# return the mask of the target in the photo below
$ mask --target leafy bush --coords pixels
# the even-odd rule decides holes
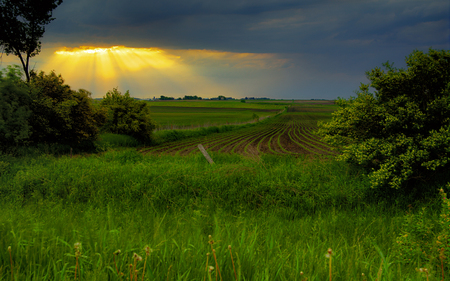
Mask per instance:
[[[337,159],[361,166],[367,169],[373,187],[388,186],[395,188],[403,187],[412,179],[428,180],[445,172],[450,163],[450,51],[439,51],[431,49],[427,54],[420,51],[415,51],[406,59],[407,69],[398,69],[387,63],[383,64],[387,70],[382,70],[378,67],[366,73],[370,83],[366,85],[362,84],[356,98],[344,99],[338,99],[337,104],[341,107],[333,114],[332,122],[320,124],[320,131],[324,136],[324,140],[339,147],[342,152]],[[374,94],[369,92],[369,86],[376,90]]]
[[[147,102],[136,100],[130,96],[128,91],[123,95],[116,87],[111,91],[107,92],[100,104],[107,112],[107,119],[102,131],[117,134],[123,134],[131,136],[142,142],[149,143],[152,138],[152,132],[156,127],[155,123],[151,120],[150,113],[150,108]]]
[[[403,224],[402,231],[396,240],[395,252],[400,261],[406,263],[415,263],[420,262],[425,263],[434,267],[436,266],[449,267],[450,263],[448,259],[450,256],[450,201],[447,197],[446,193],[441,188],[440,193],[441,198],[440,213],[439,219],[435,219],[429,209],[423,208],[416,214],[410,210],[406,216]]]
[[[9,66],[7,71],[5,71],[5,77],[3,77],[3,71],[0,71],[0,149],[4,150],[7,146],[23,144],[29,137],[31,133],[31,129],[28,120],[31,114],[29,107],[31,100],[26,85],[22,83],[20,71],[17,66]]]
[[[48,76],[44,72],[36,73],[32,71],[30,85],[33,88],[31,93],[33,100],[31,108],[32,114],[29,120],[32,130],[31,141],[35,143],[56,143],[78,145],[96,140],[99,133],[98,127],[104,123],[105,115],[101,110],[97,110],[92,104],[91,94],[87,91],[82,89],[75,91],[71,90],[69,86],[64,84],[63,78],[52,71]]]

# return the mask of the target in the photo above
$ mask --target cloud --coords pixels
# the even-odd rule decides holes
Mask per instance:
[[[215,50],[168,50],[169,53],[175,54],[180,57],[181,61],[189,65],[204,66],[221,66],[237,68],[274,69],[290,67],[293,64],[288,59],[279,57],[275,54],[242,53],[217,51]]]
[[[141,70],[133,72],[128,68],[120,79],[108,82],[132,86],[138,82],[157,91],[163,92],[164,87],[173,94],[195,90],[195,84],[188,80],[205,83],[211,91],[229,91],[237,94],[243,91],[269,96],[271,90],[285,96],[301,93],[306,96],[316,94],[336,95],[351,94],[364,77],[364,72],[388,60],[400,67],[404,66],[404,58],[415,49],[426,51],[430,47],[450,50],[449,32],[450,28],[450,3],[446,0],[366,0],[231,0],[227,1],[211,0],[124,1],[120,0],[80,0],[76,1],[64,1],[54,12],[55,20],[48,25],[43,40],[43,53],[33,59],[38,65],[48,64],[53,52],[45,53],[63,46],[71,48],[83,45],[98,47],[123,46],[138,49],[159,49],[175,65],[180,67],[177,73],[166,72],[163,68],[144,67],[148,73]],[[74,67],[68,65],[60,70],[64,73]],[[117,70],[118,61],[110,67]],[[146,85],[147,81],[152,81],[152,86]],[[96,87],[97,82],[93,80],[92,85]],[[79,86],[84,81],[80,77]]]

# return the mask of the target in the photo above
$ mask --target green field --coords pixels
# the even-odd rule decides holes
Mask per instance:
[[[281,103],[248,102],[244,103],[234,100],[226,101],[210,101],[206,100],[194,101],[176,101],[149,101],[152,119],[157,123],[157,130],[189,129],[201,127],[205,127],[247,123],[255,121],[255,117],[261,119],[273,116],[277,113],[285,109],[292,101],[286,104]]]
[[[298,102],[285,113],[254,124],[196,129],[177,140],[183,134],[172,131],[157,136],[165,142],[149,147],[120,147],[138,145],[131,138],[122,136],[104,135],[98,145],[100,153],[72,155],[52,155],[31,149],[21,155],[0,154],[0,280],[76,280],[99,280],[209,280],[207,266],[214,266],[210,280],[235,280],[235,269],[237,280],[330,280],[330,267],[332,280],[427,280],[426,276],[415,269],[426,267],[429,271],[429,280],[441,280],[440,260],[424,258],[414,245],[401,246],[407,235],[423,234],[427,237],[438,230],[433,224],[440,216],[440,201],[434,190],[447,186],[429,186],[427,193],[420,189],[408,191],[371,188],[363,171],[332,159],[333,151],[320,141],[320,137],[316,135],[317,121],[329,119],[335,105]],[[419,214],[424,206],[428,211],[418,224],[412,224],[416,232],[407,232],[406,214]],[[199,140],[204,144],[214,161],[211,166],[196,148]],[[332,267],[326,255],[328,248],[332,249]],[[138,278],[130,278],[130,263],[132,270],[137,270]],[[449,259],[445,259],[445,275],[449,273]],[[144,248],[148,245],[152,250],[147,258]],[[134,253],[143,257],[143,261],[134,260]],[[76,243],[82,243],[78,253],[74,247]],[[195,147],[189,153],[181,153],[191,146]],[[228,245],[232,248],[232,261]],[[121,254],[113,255],[120,248]]]

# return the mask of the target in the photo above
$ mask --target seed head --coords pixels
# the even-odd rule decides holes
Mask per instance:
[[[113,254],[115,255],[119,255],[121,252],[121,250],[120,249],[116,250]]]
[[[153,251],[148,245],[143,249],[145,249],[146,255],[147,256],[149,256],[152,251],[153,253]]]
[[[231,249],[231,245],[228,245],[228,249]]]
[[[11,246],[8,246],[8,252],[11,252]]]
[[[135,253],[134,254],[133,256],[136,261],[141,261],[144,259],[142,257]]]
[[[209,269],[208,269],[210,273],[214,270],[214,267],[213,266],[209,266]]]

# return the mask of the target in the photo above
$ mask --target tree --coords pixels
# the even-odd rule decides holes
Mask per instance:
[[[103,131],[112,133],[129,135],[143,142],[150,142],[152,138],[152,132],[156,127],[150,116],[150,108],[148,103],[144,101],[139,101],[129,96],[129,90],[123,95],[116,87],[112,91],[108,91],[101,102],[100,105],[107,110],[107,119],[105,124],[103,127]]]
[[[370,83],[366,85],[362,83],[356,97],[352,97],[347,100],[338,98],[337,103],[340,107],[333,115],[331,122],[319,124],[321,132],[324,136],[324,140],[339,147],[341,153],[337,159],[364,167],[367,171],[373,187],[389,186],[395,188],[403,187],[415,180],[430,180],[434,175],[444,173],[450,165],[450,51],[441,51],[430,49],[427,54],[416,50],[406,58],[407,69],[398,69],[388,62],[384,64],[385,70],[376,68],[366,73]],[[375,93],[369,93],[369,87],[375,88]]]
[[[14,145],[20,145],[27,141],[31,133],[31,128],[28,121],[31,114],[31,111],[29,107],[31,102],[28,89],[21,78],[20,67],[8,66],[8,69],[4,78],[3,75],[3,71],[0,71],[0,150],[3,150],[8,147]]]
[[[41,44],[40,39],[43,35],[45,31],[45,25],[49,24],[54,18],[52,18],[52,12],[56,7],[62,3],[62,0],[0,0],[0,45],[7,55],[12,54],[19,57],[25,73],[27,81],[30,81],[29,68],[29,62],[30,58],[36,56],[41,51]]]
[[[91,95],[88,91],[81,89],[77,91],[71,90],[69,86],[65,84],[61,75],[57,75],[53,72],[46,74],[44,72],[36,73],[32,71],[30,75],[31,79],[29,84],[31,89],[31,96],[32,100],[31,107],[32,114],[29,123],[32,129],[32,133],[30,139],[33,143],[58,143],[78,146],[82,144],[91,142],[97,139],[99,132],[99,128],[105,121],[105,113],[101,110],[96,109],[93,105]]]

